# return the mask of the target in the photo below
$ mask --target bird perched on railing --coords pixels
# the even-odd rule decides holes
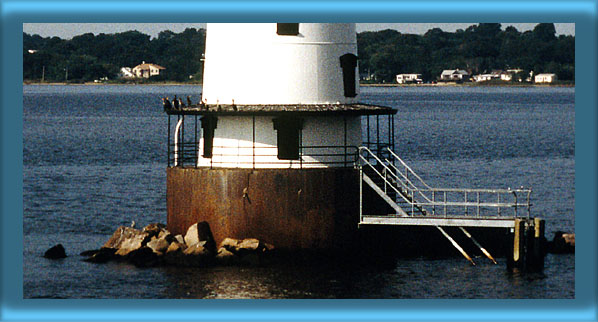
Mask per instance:
[[[166,98],[162,98],[163,105],[164,111],[166,111],[172,109],[172,105],[171,102],[170,102],[168,97],[164,97]]]
[[[190,106],[188,107],[192,106],[192,102],[190,96],[187,96],[187,106]]]
[[[173,103],[174,109],[179,109],[179,100],[176,95],[175,95],[173,99]]]
[[[181,99],[179,97],[178,102],[179,100],[179,106],[182,108],[186,107],[185,106],[185,105]]]

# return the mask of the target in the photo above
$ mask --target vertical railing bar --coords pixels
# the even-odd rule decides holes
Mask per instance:
[[[447,211],[446,202],[447,192],[445,191],[443,191],[444,199],[444,216],[447,217]]]
[[[436,205],[435,196],[435,190],[432,191],[432,195],[433,209],[432,207],[433,211],[432,214],[435,215],[435,209]]]
[[[184,139],[185,127],[185,116],[183,113],[182,118],[182,122],[181,141],[181,163],[181,167],[184,167],[184,161],[185,151],[184,147],[185,143]]]
[[[467,191],[464,191],[465,205],[465,215],[468,215],[468,211],[467,202],[468,200]]]
[[[171,120],[171,116],[172,115],[168,114],[168,118],[167,133],[167,164],[169,168],[171,164],[170,161],[170,136]]]
[[[480,193],[478,190],[477,195],[477,217],[480,217]]]
[[[379,127],[379,115],[376,115],[376,141],[377,139],[376,144],[377,149],[376,154],[379,155],[380,153],[380,140],[379,136],[380,132]]]
[[[343,117],[344,123],[344,167],[347,167],[347,120],[346,116]]]
[[[497,199],[498,197],[497,201],[498,207],[497,206],[498,211],[498,215],[500,218],[501,214],[500,200],[500,192],[497,192]]]

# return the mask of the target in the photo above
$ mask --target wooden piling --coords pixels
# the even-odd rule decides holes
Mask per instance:
[[[515,219],[513,235],[513,251],[512,256],[508,256],[507,267],[510,272],[514,270],[521,271],[538,272],[542,270],[544,266],[544,251],[545,244],[544,239],[545,221],[539,218],[532,219]]]
[[[531,245],[528,256],[529,258],[528,264],[528,268],[535,271],[540,271],[544,268],[545,240],[544,236],[545,228],[545,221],[540,218],[534,218],[533,225],[534,230],[533,234],[533,238],[531,240]]]
[[[525,221],[522,219],[515,219],[514,229],[513,236],[513,250],[512,254],[508,258],[507,263],[507,267],[510,271],[514,269],[519,269],[523,268],[523,260],[525,252],[525,245],[524,241],[525,237]]]

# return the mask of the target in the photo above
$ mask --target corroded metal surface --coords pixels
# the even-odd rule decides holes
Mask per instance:
[[[359,192],[358,171],[352,168],[334,169],[221,169],[169,167],[167,171],[167,189],[168,229],[175,234],[184,234],[189,226],[198,221],[207,221],[210,225],[215,239],[218,243],[226,237],[239,238],[257,238],[281,248],[294,249],[314,249],[343,247],[354,241],[357,232]]]

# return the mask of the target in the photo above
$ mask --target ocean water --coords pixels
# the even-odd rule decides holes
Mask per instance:
[[[306,263],[301,261],[279,262],[259,267],[178,268],[164,267],[141,269],[125,263],[92,264],[81,261],[80,251],[101,247],[119,225],[129,225],[134,220],[139,227],[154,222],[166,223],[166,162],[167,120],[160,103],[160,97],[177,95],[199,101],[200,86],[57,86],[25,85],[23,96],[23,298],[406,298],[575,298],[575,256],[547,254],[543,274],[528,275],[508,274],[504,258],[496,266],[480,257],[472,267],[464,258],[432,259],[423,258],[401,259],[382,265],[343,265],[325,260]],[[376,88],[362,87],[360,97],[362,102],[398,108],[395,124],[396,152],[430,185],[438,187],[499,188],[524,186],[532,188],[532,215],[546,218],[546,236],[550,239],[556,230],[574,232],[575,126],[574,88],[551,87],[421,87]],[[58,243],[63,243],[69,257],[53,262],[42,257],[45,250]]]

